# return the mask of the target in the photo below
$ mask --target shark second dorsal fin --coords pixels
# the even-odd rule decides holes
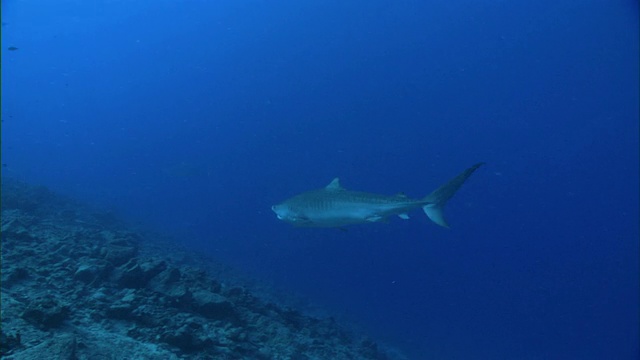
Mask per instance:
[[[335,177],[325,188],[326,190],[331,191],[337,191],[344,190],[344,188],[340,185],[339,178]]]

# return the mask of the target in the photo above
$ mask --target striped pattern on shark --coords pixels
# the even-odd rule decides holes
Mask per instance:
[[[449,227],[443,215],[443,210],[446,203],[475,171],[485,163],[476,163],[422,199],[411,199],[402,194],[390,196],[356,191],[347,190],[341,186],[338,178],[333,179],[327,186],[321,189],[305,192],[288,199],[272,208],[279,219],[297,226],[306,227],[342,227],[346,225],[378,222],[385,221],[392,216],[397,216],[403,219],[409,219],[408,212],[421,207],[425,213],[434,223],[447,228]]]

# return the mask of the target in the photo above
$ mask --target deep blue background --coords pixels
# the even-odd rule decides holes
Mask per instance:
[[[61,1],[2,1],[2,150],[3,174],[39,184],[115,210],[128,218],[175,233],[180,241],[276,286],[301,294],[333,313],[357,323],[378,339],[386,340],[415,358],[468,359],[638,359],[638,229],[639,33],[637,1],[355,1]],[[297,193],[326,185],[336,175],[350,189],[392,194],[402,190],[412,197],[423,196],[476,161],[487,161],[446,208],[452,230],[439,229],[417,211],[410,220],[353,227],[346,233],[332,229],[297,229],[276,220],[269,206]]]

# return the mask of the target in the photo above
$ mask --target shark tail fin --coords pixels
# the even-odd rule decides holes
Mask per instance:
[[[446,203],[458,190],[464,183],[478,168],[485,163],[477,163],[464,171],[425,197],[423,200],[426,204],[423,206],[423,210],[430,220],[437,224],[446,228],[450,228],[449,227],[444,217],[443,210]]]

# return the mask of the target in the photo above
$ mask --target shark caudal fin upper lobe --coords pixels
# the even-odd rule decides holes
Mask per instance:
[[[441,226],[448,228],[449,227],[444,217],[443,209],[447,201],[454,196],[454,195],[464,183],[478,168],[484,164],[482,162],[474,165],[467,169],[451,180],[434,191],[423,199],[427,204],[422,207],[425,213],[432,221]]]

